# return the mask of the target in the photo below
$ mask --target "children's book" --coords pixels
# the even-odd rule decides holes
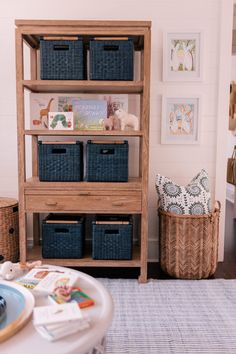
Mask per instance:
[[[31,289],[36,292],[47,294],[52,294],[55,288],[62,286],[73,286],[78,279],[78,275],[74,272],[61,271],[59,270],[48,268],[34,268],[22,277],[15,280],[17,283],[26,287],[27,288]]]
[[[107,118],[107,100],[83,99],[72,99],[72,102],[74,117],[75,130],[104,130],[104,125],[103,123],[105,118]]]
[[[78,304],[80,308],[83,308],[88,307],[94,305],[94,301],[78,287],[58,287],[58,288],[54,290],[53,294],[49,295],[49,299],[52,303],[56,304],[73,303],[75,303],[74,302]]]
[[[16,279],[15,282],[19,283],[18,284],[22,285],[27,288],[32,289],[33,289],[38,285],[40,281],[48,275],[48,273],[55,272],[60,274],[64,274],[64,272],[55,269],[49,268],[42,268],[38,267],[32,269],[21,277]]]
[[[56,273],[58,272],[50,272],[35,286],[34,291],[39,292],[41,292],[49,295],[53,293],[56,288],[66,286],[71,287],[75,284],[78,279],[78,275],[74,272]]]

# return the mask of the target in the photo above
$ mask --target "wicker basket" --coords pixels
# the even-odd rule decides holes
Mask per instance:
[[[83,44],[82,40],[48,40],[40,39],[40,50],[41,72],[41,80],[82,80],[85,78],[84,71],[84,62],[85,62],[83,50]]]
[[[42,254],[43,258],[75,258],[75,259],[83,257],[84,245],[84,219],[81,215],[67,214],[49,214],[49,216],[43,221],[42,226]]]
[[[53,143],[38,141],[39,167],[39,181],[81,181],[83,178],[83,143],[78,141],[74,142],[61,142]]]
[[[128,182],[128,141],[120,141],[112,143],[108,141],[99,143],[89,140],[87,143],[86,157],[87,161],[87,181],[110,182]]]
[[[90,43],[90,80],[133,80],[133,74],[134,48],[132,40],[91,40]]]
[[[101,259],[128,260],[132,259],[132,251],[133,229],[132,217],[129,215],[97,215],[96,220],[92,224],[92,251],[93,259]]]
[[[179,215],[170,213],[159,209],[160,225],[160,262],[162,270],[171,276],[176,278],[187,279],[198,279],[207,278],[214,274],[217,265],[218,251],[219,225],[220,205],[218,201],[218,206],[213,212],[208,215]]]
[[[18,209],[18,204],[17,200],[9,198],[0,198],[0,261],[8,261],[17,262],[19,259],[19,230]]]

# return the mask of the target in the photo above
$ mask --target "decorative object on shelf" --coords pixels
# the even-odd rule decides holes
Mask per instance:
[[[162,101],[162,112],[161,135],[161,144],[198,144],[200,141],[200,129],[201,107],[201,100],[199,96],[184,97],[169,97],[163,96]]]
[[[0,261],[8,261],[17,262],[19,259],[19,221],[18,206],[18,202],[16,199],[4,197],[0,197]]]
[[[139,130],[139,122],[138,117],[125,111],[122,109],[117,109],[119,110],[115,110],[114,115],[116,117],[120,120],[121,130],[125,130],[127,128],[132,128],[135,130]]]
[[[233,185],[236,185],[236,146],[235,144],[231,159],[230,157],[229,159],[228,157],[227,168],[227,183],[229,183]]]
[[[82,80],[85,78],[84,71],[84,56],[83,41],[77,38],[78,40],[72,39],[68,36],[68,40],[50,40],[42,38],[40,40],[40,74],[42,80]]]
[[[55,142],[39,141],[38,144],[38,148],[39,158],[38,162],[39,166],[39,181],[79,181],[83,180],[83,143],[79,141],[72,142],[72,141]]]
[[[43,220],[42,227],[42,254],[44,258],[73,258],[78,259],[83,257],[84,249],[84,219],[81,215],[67,214],[50,214],[47,218]]]
[[[121,130],[121,126],[120,121],[116,116],[112,115],[113,116],[109,116],[109,118],[104,119],[104,124],[105,130]]]
[[[207,278],[214,274],[217,266],[218,256],[219,228],[220,204],[218,201],[216,208],[211,213],[203,215],[179,215],[164,211],[160,207],[159,210],[160,256],[160,262],[162,270],[173,277],[184,279],[198,279]]]
[[[92,253],[94,259],[132,259],[133,228],[132,217],[129,215],[97,215],[96,220],[92,222]]]
[[[134,67],[133,63],[134,59],[134,48],[133,41],[126,38],[123,40],[109,39],[111,40],[105,40],[101,37],[90,41],[90,71],[89,75],[91,80],[133,80],[133,75]]]
[[[42,263],[39,259],[39,261],[32,262],[28,262],[22,263],[24,262],[14,263],[10,262],[12,261],[7,261],[2,264],[0,270],[0,275],[3,279],[11,281],[12,280],[16,278],[20,277],[26,272],[34,268],[42,265]]]
[[[48,124],[49,130],[73,130],[74,126],[73,119],[73,112],[49,112],[48,117]]]
[[[87,145],[86,152],[87,180],[92,182],[128,182],[128,141],[110,141],[106,140],[96,141],[88,140]]]
[[[180,32],[163,32],[163,81],[201,81],[202,77],[203,63],[202,65],[203,57],[203,35],[202,31],[194,31],[184,32],[178,31]]]
[[[181,186],[175,183],[170,179],[157,173],[156,182],[156,188],[159,200],[159,205],[161,209],[165,211],[170,213],[179,214],[198,215],[207,214],[211,212],[211,197],[209,187],[209,179],[208,174],[203,168],[190,182],[187,186]]]

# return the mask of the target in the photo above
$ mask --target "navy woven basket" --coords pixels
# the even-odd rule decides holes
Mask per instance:
[[[38,152],[39,174],[39,181],[81,181],[83,178],[83,143],[78,141],[74,144],[67,144],[63,143],[51,144],[50,143],[44,144],[41,140],[38,143]]]
[[[128,215],[126,216],[117,216],[101,215],[96,217],[96,221],[92,221],[92,255],[93,259],[101,259],[128,260],[132,259],[133,232],[132,217]],[[117,224],[117,222],[126,222],[126,224]],[[97,224],[97,223],[102,221],[102,224]],[[105,221],[108,224],[104,224]]]
[[[133,80],[134,62],[134,46],[132,40],[91,40],[90,43],[90,80]]]
[[[40,39],[40,63],[41,79],[46,80],[82,80],[85,78],[84,71],[84,63],[85,61],[83,48],[83,44],[82,40],[48,40]]]
[[[128,141],[124,141],[121,143],[111,143],[113,144],[105,143],[93,143],[90,139],[87,143],[86,151],[87,167],[87,181],[110,182],[128,182]]]
[[[83,258],[84,242],[84,219],[80,216],[67,215],[57,214],[51,214],[42,222],[42,254],[43,258]],[[68,223],[68,219],[70,221],[74,221],[77,223]],[[55,223],[59,219],[60,223]],[[48,223],[48,221],[53,221],[53,223]],[[64,223],[61,223],[63,219]]]

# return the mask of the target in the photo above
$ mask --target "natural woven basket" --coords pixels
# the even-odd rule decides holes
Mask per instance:
[[[159,207],[160,243],[160,262],[162,270],[171,276],[176,278],[187,279],[198,279],[207,278],[214,274],[217,266],[218,250],[219,228],[220,202],[212,213],[205,215],[178,215],[163,211]]]
[[[1,197],[0,200],[0,261],[8,261],[17,262],[19,259],[19,231],[18,210],[18,204],[17,200],[10,198],[5,198]]]

